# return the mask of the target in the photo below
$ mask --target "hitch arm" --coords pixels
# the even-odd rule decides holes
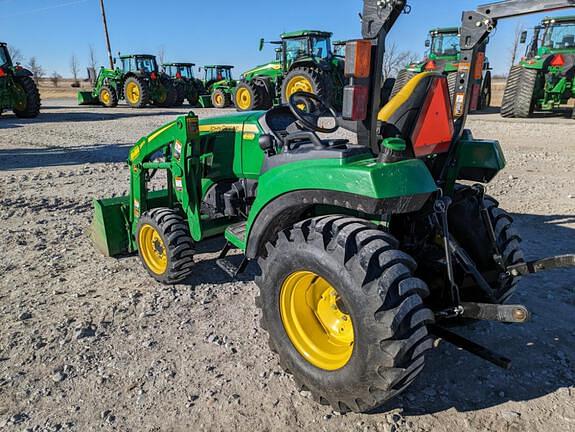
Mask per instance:
[[[516,277],[555,269],[566,268],[575,268],[575,253],[570,255],[563,255],[552,257],[542,259],[524,263],[520,263],[509,267],[507,270],[510,276]]]

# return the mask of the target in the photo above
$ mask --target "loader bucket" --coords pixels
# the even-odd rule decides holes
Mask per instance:
[[[113,257],[125,255],[131,252],[130,241],[131,230],[127,216],[129,213],[129,197],[118,197],[98,200],[94,200],[93,204],[94,208],[94,216],[90,230],[90,235],[96,246],[104,255]]]
[[[82,91],[78,92],[77,95],[78,105],[98,105],[100,104],[99,100],[92,95],[92,92]]]
[[[212,108],[213,106],[212,102],[211,101],[211,96],[209,95],[203,95],[199,97],[199,102],[200,107],[205,108]]]

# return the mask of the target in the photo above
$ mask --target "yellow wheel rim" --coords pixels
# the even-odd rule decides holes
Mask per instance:
[[[164,243],[158,231],[153,227],[149,225],[144,225],[140,230],[138,237],[138,244],[142,258],[147,267],[155,274],[160,275],[164,274],[166,272],[168,265],[167,251]]]
[[[288,100],[293,94],[297,92],[301,92],[314,93],[312,84],[306,77],[302,76],[293,76],[289,81],[286,88],[286,99]]]
[[[126,87],[126,97],[130,103],[135,104],[137,104],[140,100],[140,89],[137,83],[133,82],[130,82]]]
[[[101,94],[101,99],[104,104],[109,104],[111,99],[111,96],[108,90],[103,90]]]
[[[347,364],[353,354],[354,336],[353,322],[350,315],[342,310],[343,304],[339,295],[335,288],[321,276],[309,271],[297,271],[286,278],[282,285],[280,296],[280,312],[283,325],[290,340],[298,352],[311,364],[323,370],[332,371],[342,368]]]
[[[220,106],[223,105],[223,95],[220,93],[216,93],[214,96],[215,103]]]
[[[248,89],[244,88],[242,88],[237,91],[236,96],[236,106],[242,110],[248,110],[251,106],[252,102],[252,98],[250,93]]]
[[[17,95],[17,99],[14,105],[14,109],[18,111],[25,111],[27,107],[27,100],[26,93],[24,89],[20,84],[16,84],[15,88],[16,90]]]

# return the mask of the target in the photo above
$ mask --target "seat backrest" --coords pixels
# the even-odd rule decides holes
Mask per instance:
[[[381,134],[383,138],[394,137],[399,137],[405,140],[414,157],[420,157],[435,153],[442,153],[448,151],[454,132],[454,126],[452,110],[447,81],[446,77],[439,73],[433,72],[426,72],[417,75],[410,80],[403,89],[390,100],[379,112],[378,119],[381,123]]]

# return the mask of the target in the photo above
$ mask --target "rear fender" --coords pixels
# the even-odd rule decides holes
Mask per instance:
[[[331,213],[355,214],[370,219],[382,220],[387,215],[413,212],[421,209],[429,198],[437,189],[435,182],[425,164],[419,160],[410,160],[389,164],[381,164],[370,158],[347,164],[339,160],[314,160],[297,162],[279,166],[268,171],[260,177],[257,196],[249,215],[246,227],[245,248],[247,258],[255,258],[262,253],[267,242],[273,240],[278,233],[314,213],[319,208],[329,207]]]
[[[18,68],[17,66],[14,70],[14,76],[17,77],[32,77],[33,75],[31,71],[27,69],[23,68]]]

